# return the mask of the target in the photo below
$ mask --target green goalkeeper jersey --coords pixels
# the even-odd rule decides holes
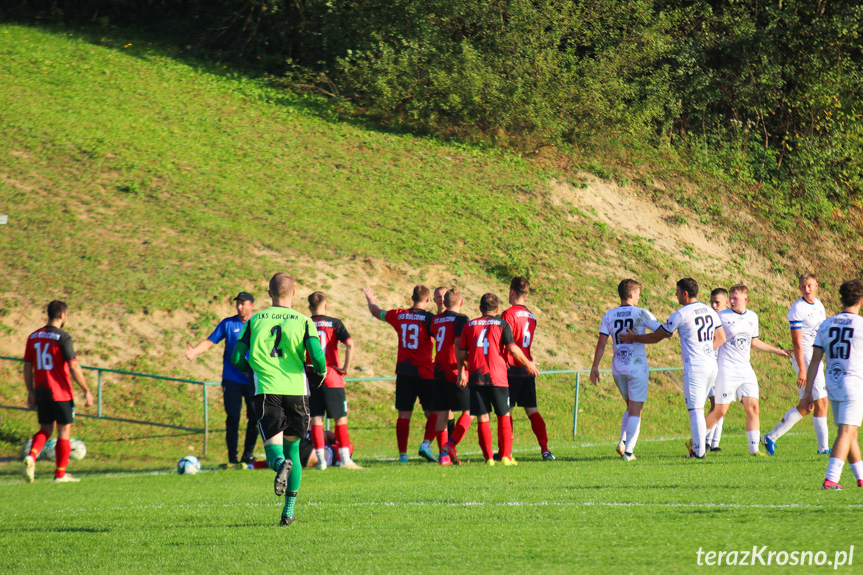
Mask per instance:
[[[232,363],[242,370],[247,372],[250,366],[256,375],[257,394],[298,395],[309,395],[309,390],[305,369],[306,351],[316,372],[320,375],[326,374],[325,356],[321,348],[316,326],[311,319],[290,308],[274,306],[253,315],[245,324],[231,358]],[[248,361],[244,358],[249,351]]]

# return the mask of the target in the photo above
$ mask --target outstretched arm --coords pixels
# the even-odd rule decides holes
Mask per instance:
[[[766,343],[762,341],[758,338],[752,338],[751,343],[752,347],[756,350],[774,354],[787,359],[791,359],[791,354],[784,350],[777,348]]]
[[[364,287],[363,290],[367,300],[368,309],[373,317],[383,320],[385,313],[376,303],[376,296],[373,290],[369,287]]]
[[[191,344],[187,343],[187,347],[185,351],[185,357],[190,361],[194,359],[198,355],[204,352],[214,345],[213,342],[208,339],[204,339],[193,347]]]
[[[517,345],[511,344],[508,349],[510,353],[516,360],[520,364],[525,367],[530,375],[536,378],[539,374],[538,370],[534,362],[528,359]]]
[[[605,334],[600,334],[596,345],[593,363],[590,372],[590,379],[593,384],[598,384],[600,377],[598,367],[605,350],[609,336]]]
[[[637,334],[630,331],[628,329],[618,336],[618,340],[622,343],[639,343],[652,344],[657,343],[672,336],[672,334],[662,328],[659,329],[649,334]]]

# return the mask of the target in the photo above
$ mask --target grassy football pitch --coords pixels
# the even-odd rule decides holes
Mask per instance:
[[[742,551],[768,546],[762,555],[766,563],[770,552],[823,551],[822,559],[830,562],[861,543],[859,525],[863,496],[845,469],[843,492],[819,491],[827,457],[816,455],[809,427],[780,440],[775,458],[748,457],[742,435],[724,437],[724,451],[699,462],[685,460],[681,439],[641,442],[636,463],[617,460],[611,443],[557,449],[557,462],[542,462],[533,450],[517,452],[518,468],[484,467],[467,437],[463,459],[475,460],[460,467],[441,468],[427,463],[400,464],[384,458],[359,459],[366,471],[304,470],[295,524],[285,529],[277,526],[282,504],[272,493],[272,471],[205,471],[196,476],[144,473],[82,473],[80,484],[52,484],[50,463],[39,463],[36,484],[22,483],[17,464],[4,465],[0,474],[0,573],[99,572],[149,573],[162,572],[378,572],[382,573],[603,572],[617,573],[727,571],[729,567],[698,566],[697,551]],[[833,566],[777,566],[778,554],[769,565],[754,569],[777,573],[833,571]],[[861,555],[837,570],[855,572]]]

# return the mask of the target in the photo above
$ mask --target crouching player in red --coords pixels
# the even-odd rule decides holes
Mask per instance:
[[[863,282],[857,279],[843,282],[839,291],[843,308],[842,312],[822,322],[818,328],[807,373],[807,381],[801,401],[801,408],[809,410],[815,400],[813,390],[821,373],[821,358],[826,356],[826,387],[838,433],[832,448],[822,489],[843,489],[839,482],[846,459],[849,463],[859,487],[863,487],[863,460],[857,434],[863,420],[863,319],[859,315],[863,300]]]
[[[446,412],[461,412],[462,414],[453,430],[452,436],[448,438],[447,419],[444,412],[438,412],[438,419],[436,429],[441,454],[440,461],[441,465],[455,464],[461,465],[457,456],[456,447],[467,431],[473,419],[470,413],[470,395],[465,381],[459,381],[456,353],[464,327],[470,318],[460,312],[463,302],[461,294],[454,289],[449,289],[443,296],[444,311],[435,316],[432,321],[432,332],[435,338],[436,349],[435,364],[435,385],[444,392]]]
[[[481,317],[469,321],[462,332],[458,352],[459,381],[463,381],[466,361],[468,374],[467,378],[470,391],[470,413],[479,419],[479,443],[487,465],[494,465],[490,424],[490,413],[493,408],[497,417],[501,462],[505,465],[516,465],[511,456],[512,444],[512,425],[506,364],[503,352],[508,351],[515,359],[518,364],[524,366],[529,376],[536,377],[538,373],[535,364],[529,360],[515,343],[510,325],[496,316],[499,309],[499,299],[495,294],[485,293],[480,300]]]
[[[65,473],[71,452],[70,439],[74,413],[74,399],[71,381],[72,376],[85,393],[85,406],[93,406],[93,396],[85,381],[82,369],[76,358],[71,337],[62,329],[68,314],[67,303],[55,300],[48,304],[48,324],[31,334],[27,340],[24,359],[24,379],[28,394],[28,409],[37,408],[40,430],[33,436],[31,450],[24,460],[24,477],[28,483],[34,481],[36,458],[54,432],[55,424],[57,429],[55,482],[75,482],[80,481]]]
[[[557,458],[549,451],[546,425],[537,407],[535,377],[528,375],[524,367],[517,363],[511,354],[506,354],[508,379],[511,407],[519,406],[523,408],[530,421],[541,451],[543,461],[553,461]],[[501,314],[502,319],[507,322],[512,330],[515,342],[526,358],[532,360],[531,348],[537,325],[536,318],[526,306],[526,299],[531,286],[525,277],[514,277],[511,281],[509,293],[509,302],[512,306]]]
[[[340,446],[341,467],[345,469],[362,469],[351,459],[349,448],[351,444],[347,424],[348,423],[344,376],[348,371],[353,351],[353,340],[341,320],[327,316],[327,298],[323,292],[315,292],[308,296],[309,307],[325,356],[327,368],[327,374],[320,387],[311,391],[309,405],[311,420],[311,440],[315,450],[319,469],[326,469],[325,447],[323,419],[326,415],[334,420],[336,441]],[[338,346],[340,342],[345,345],[345,354],[344,365],[340,364]]]

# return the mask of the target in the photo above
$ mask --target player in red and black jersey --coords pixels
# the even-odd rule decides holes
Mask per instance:
[[[470,413],[470,396],[465,381],[460,383],[458,379],[458,367],[456,353],[463,329],[469,319],[466,315],[459,313],[463,304],[463,298],[454,288],[446,291],[443,297],[444,311],[433,317],[432,326],[436,346],[435,365],[435,385],[443,391],[444,402],[438,405],[436,432],[441,452],[440,465],[460,464],[455,448],[466,432],[472,421]],[[463,412],[451,438],[448,432],[446,421],[450,412]]]
[[[374,317],[390,324],[398,334],[398,350],[396,370],[396,390],[395,405],[398,412],[396,431],[400,462],[408,462],[407,450],[412,412],[418,397],[427,417],[424,439],[418,453],[428,461],[437,462],[431,450],[430,443],[434,439],[437,418],[430,409],[430,400],[434,401],[430,394],[434,393],[434,371],[432,358],[433,338],[431,331],[432,314],[426,310],[430,303],[430,290],[425,285],[418,285],[413,289],[412,298],[413,305],[407,309],[382,310],[376,303],[376,297],[372,289],[367,287],[363,289],[366,296],[369,310]]]
[[[68,315],[68,307],[64,302],[55,300],[48,304],[48,324],[28,337],[25,350],[24,378],[28,394],[28,408],[37,410],[40,429],[33,437],[31,451],[25,458],[24,476],[27,482],[34,482],[36,458],[57,427],[55,482],[75,482],[79,480],[65,473],[71,452],[70,439],[74,413],[74,398],[72,386],[73,377],[85,394],[85,406],[93,406],[93,398],[75,354],[72,339],[62,328]]]
[[[433,293],[433,300],[437,308],[436,314],[441,314],[447,309],[444,301],[445,294],[449,291],[444,287],[436,287]],[[452,411],[448,411],[447,418],[447,422],[446,426],[448,435],[452,436],[455,426],[454,416]]]
[[[511,407],[523,407],[539,444],[543,461],[555,461],[554,455],[549,451],[546,425],[537,408],[535,377],[529,375],[510,353],[506,355]],[[530,288],[528,280],[523,277],[514,277],[511,281],[509,293],[509,301],[512,307],[503,312],[502,317],[511,327],[515,343],[527,358],[532,360],[531,349],[537,324],[535,316],[525,305]]]
[[[341,320],[327,316],[327,298],[323,292],[314,292],[308,296],[311,319],[315,324],[325,357],[327,368],[327,373],[320,387],[311,391],[309,406],[311,418],[311,440],[315,450],[319,469],[326,469],[324,429],[322,419],[326,416],[334,420],[336,441],[340,446],[341,467],[348,469],[361,469],[351,458],[349,448],[351,444],[347,425],[348,421],[347,414],[348,405],[346,399],[344,378],[349,368],[353,352],[353,340]],[[345,344],[344,364],[340,362],[338,347],[339,343]]]
[[[501,453],[501,460],[504,465],[516,465],[511,455],[512,445],[512,425],[510,411],[506,361],[503,353],[509,352],[521,366],[525,367],[528,375],[536,377],[537,373],[536,365],[515,345],[510,325],[496,315],[499,309],[499,299],[495,294],[487,293],[480,299],[480,309],[482,316],[468,322],[463,331],[459,344],[458,366],[460,382],[465,376],[465,361],[467,365],[467,379],[470,392],[470,411],[479,421],[479,443],[488,465],[494,465],[489,413],[493,408],[497,416],[499,445]]]

